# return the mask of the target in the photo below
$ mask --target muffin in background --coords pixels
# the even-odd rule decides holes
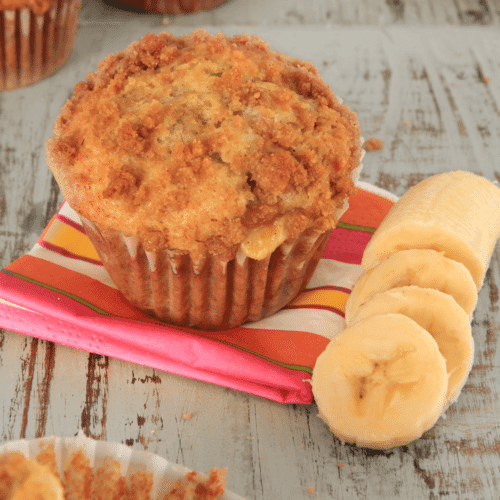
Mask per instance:
[[[209,10],[218,6],[227,0],[106,0],[107,4],[115,7],[134,12],[168,15],[179,15],[199,12]]]
[[[141,469],[131,475],[125,475],[119,460],[112,456],[105,457],[100,466],[96,468],[84,450],[72,451],[64,470],[59,472],[54,444],[43,447],[38,455],[32,460],[19,451],[13,451],[0,454],[0,499],[5,500],[41,500],[92,499],[136,500],[152,498],[154,472]],[[227,470],[222,468],[213,468],[208,477],[201,473],[190,471],[165,488],[154,497],[157,500],[221,500],[225,492]]]
[[[19,452],[7,452],[0,455],[0,498],[4,500],[64,500],[64,494],[63,487],[57,473],[53,472],[49,467],[36,461],[25,458],[23,454]]]
[[[0,0],[0,91],[7,91],[33,84],[49,76],[64,65],[72,53],[77,25],[77,19],[81,4],[81,0]]]
[[[198,30],[189,35],[150,34],[115,56],[109,55],[85,81],[78,84],[54,125],[54,136],[47,141],[47,161],[67,201],[78,214],[109,275],[126,298],[143,311],[171,324],[208,329],[226,329],[267,317],[288,304],[305,287],[354,188],[353,177],[360,168],[361,138],[356,114],[340,103],[312,64],[273,51],[259,37],[244,35],[232,37]]]

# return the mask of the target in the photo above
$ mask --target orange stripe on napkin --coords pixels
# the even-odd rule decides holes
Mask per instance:
[[[349,208],[341,218],[340,221],[345,224],[350,224],[374,229],[378,227],[382,221],[394,204],[394,202],[358,187],[356,194],[349,199]],[[369,211],[366,207],[370,207]]]
[[[232,345],[269,359],[289,368],[295,368],[299,367],[309,369],[306,371],[312,371],[317,358],[325,349],[329,341],[326,337],[307,332],[268,329],[264,330],[240,327],[228,331],[206,332],[190,330],[196,334]]]
[[[38,242],[43,241],[44,238],[47,233],[50,229],[55,220],[57,219],[58,215],[59,214],[55,214],[51,219],[41,234],[38,239]]]
[[[338,311],[343,314],[345,313],[345,307],[349,294],[343,291],[328,289],[316,289],[312,290],[307,290],[302,293],[294,300],[289,304],[289,308],[299,307],[322,308],[326,308]]]
[[[75,300],[97,311],[126,318],[145,320],[156,323],[161,323],[144,314],[127,301],[119,291],[82,274],[30,255],[25,255],[6,267],[7,270],[34,281],[65,293]]]
[[[100,259],[94,247],[88,238],[84,233],[68,224],[59,218],[52,221],[48,230],[44,235],[42,241],[63,249],[75,256],[88,260],[100,262]]]

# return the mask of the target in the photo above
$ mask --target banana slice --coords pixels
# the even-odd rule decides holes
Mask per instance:
[[[458,396],[466,381],[472,367],[474,351],[474,345],[469,318],[464,311],[451,296],[435,289],[406,286],[392,289],[376,295],[360,307],[349,324],[352,325],[369,317],[382,314],[395,313],[404,314],[430,333],[437,343],[440,351],[445,359],[449,379],[445,407],[449,406]]]
[[[352,318],[360,306],[376,294],[394,288],[402,286],[415,285],[425,288],[432,288],[450,294],[465,311],[469,317],[472,316],[477,300],[477,289],[470,273],[463,264],[447,258],[436,250],[420,249],[414,250],[403,250],[389,256],[375,267],[363,273],[356,282],[346,304],[345,319],[347,324],[351,323]]]
[[[344,330],[329,343],[326,349],[318,358],[312,375],[312,390],[322,418],[340,439],[361,446],[373,448],[388,448],[405,444],[420,437],[422,433],[432,427],[443,411],[448,384],[445,360],[432,336],[414,321],[402,314],[388,314],[367,318]]]
[[[373,267],[387,256],[403,249],[414,248],[427,248],[443,252],[446,257],[463,263],[470,272],[478,289],[481,287],[495,245],[500,233],[500,189],[488,180],[468,172],[456,171],[438,175],[425,179],[409,189],[401,199],[396,203],[374,234],[365,250],[361,265],[366,269]]]

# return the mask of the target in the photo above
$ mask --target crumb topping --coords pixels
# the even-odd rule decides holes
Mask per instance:
[[[382,139],[376,138],[370,138],[365,141],[363,145],[364,149],[368,152],[375,151],[382,149],[384,147],[384,143]]]
[[[12,499],[19,500],[64,500],[63,489],[58,477],[52,473],[48,467],[34,461],[26,459],[22,453],[18,452],[7,452],[0,455],[0,498],[6,500]]]
[[[63,108],[54,126],[54,136],[46,142],[48,163],[70,205],[83,216],[104,226],[139,238],[147,250],[174,249],[195,253],[208,251],[225,259],[233,258],[241,242],[256,228],[270,224],[286,215],[288,236],[293,239],[306,228],[331,229],[336,223],[334,212],[355,189],[349,175],[360,162],[361,148],[359,125],[355,114],[339,102],[312,64],[270,50],[267,44],[255,36],[242,35],[229,38],[221,33],[213,35],[199,29],[190,35],[175,37],[169,33],[149,34],[120,53],[109,56],[99,64],[98,71],[87,76],[87,81],[76,85],[73,96]]]

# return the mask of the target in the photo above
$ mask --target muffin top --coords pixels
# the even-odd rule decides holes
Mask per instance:
[[[0,498],[7,500],[11,499],[22,500],[64,500],[63,489],[62,485],[59,479],[52,473],[48,467],[26,458],[20,452],[8,452],[0,455]]]
[[[351,174],[361,161],[361,139],[357,116],[339,101],[311,64],[270,50],[269,46],[256,36],[241,35],[230,38],[223,34],[212,35],[201,29],[190,34],[175,38],[171,33],[149,34],[117,55],[110,55],[99,64],[98,71],[87,75],[87,81],[76,85],[73,96],[64,106],[54,126],[54,136],[46,142],[48,164],[69,204],[81,215],[105,228],[137,237],[147,250],[172,249],[197,253],[209,252],[229,261],[254,233],[269,241],[279,228],[281,240],[295,237],[306,229],[328,230],[336,225],[335,211],[354,190]]]
[[[26,7],[32,10],[35,15],[41,15],[45,13],[55,2],[55,0],[0,0],[0,11],[9,10],[13,10]]]

